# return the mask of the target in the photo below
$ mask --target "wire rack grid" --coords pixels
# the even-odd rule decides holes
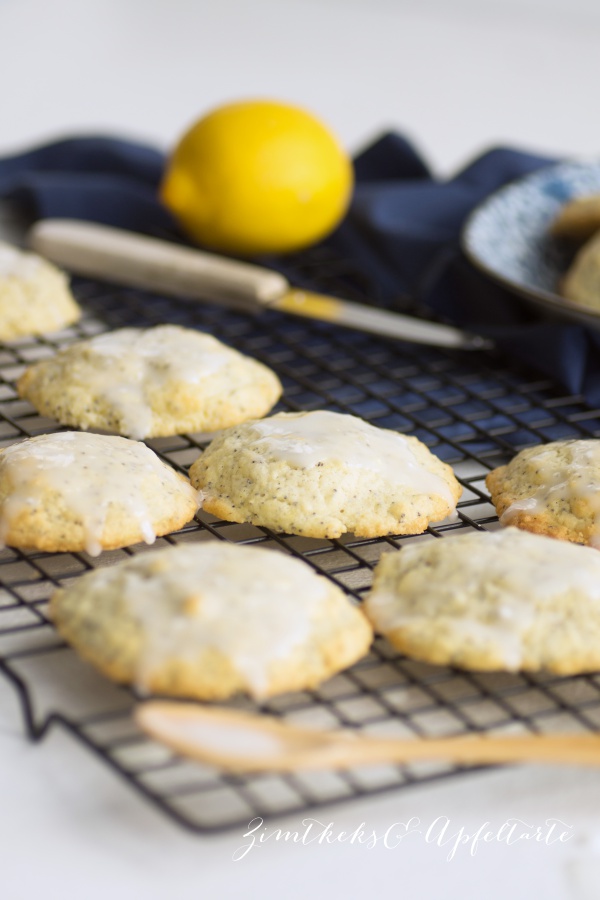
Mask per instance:
[[[600,435],[600,410],[590,409],[580,397],[564,396],[555,385],[488,353],[468,354],[407,345],[268,312],[257,317],[80,279],[74,287],[86,313],[80,324],[51,337],[18,341],[0,348],[0,446],[58,428],[17,396],[13,383],[27,364],[53,353],[58,346],[113,328],[170,322],[203,329],[277,370],[286,390],[278,409],[294,411],[324,408],[358,415],[375,424],[417,436],[454,469],[465,490],[455,515],[419,536],[359,540],[350,535],[334,540],[317,540],[272,533],[267,529],[223,522],[201,512],[189,526],[148,546],[140,545],[90,558],[86,553],[45,554],[6,549],[0,553],[0,668],[18,690],[28,737],[39,741],[53,725],[67,730],[151,802],[188,830],[206,834],[245,824],[257,814],[265,819],[455,774],[463,770],[445,763],[374,766],[345,771],[241,776],[186,761],[137,731],[131,715],[136,693],[111,684],[91,670],[58,636],[45,615],[50,593],[90,568],[112,564],[130,555],[185,541],[223,540],[274,547],[298,557],[340,585],[359,602],[372,581],[372,571],[382,553],[410,541],[448,539],[457,534],[500,527],[483,484],[488,471],[524,447],[550,440]],[[260,708],[295,723],[321,727],[349,727],[388,736],[446,735],[482,731],[597,730],[600,725],[600,674],[566,678],[496,673],[478,674],[421,664],[398,655],[384,640],[376,640],[368,657],[314,691],[277,696]],[[368,286],[344,262],[317,258],[309,275],[324,289],[364,299]],[[209,440],[206,435],[187,434],[147,441],[162,459],[184,472]],[[255,710],[252,702],[239,698],[231,705]]]

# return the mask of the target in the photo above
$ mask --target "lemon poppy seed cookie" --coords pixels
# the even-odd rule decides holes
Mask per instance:
[[[52,264],[33,253],[23,251],[7,243],[0,242],[0,340],[10,340],[22,337],[38,335],[58,330],[75,322],[81,317],[81,310],[71,294],[67,276]]]
[[[563,205],[551,225],[550,232],[556,237],[577,241],[584,241],[600,230],[600,195],[595,194],[575,197]]]
[[[462,490],[450,467],[437,458],[418,439],[375,427],[353,416],[325,411],[284,413],[229,429],[215,439],[190,469],[191,482],[204,493],[204,510],[229,521],[244,522],[298,535],[332,538],[349,531],[360,536],[372,537],[391,533],[402,534],[423,532],[430,521],[440,521],[453,509]]]
[[[595,233],[580,249],[563,279],[561,286],[561,293],[569,301],[593,310],[600,310],[600,233]]]
[[[372,630],[362,612],[352,604],[342,590],[303,562],[273,550],[215,542],[194,545],[189,544],[137,556],[115,566],[89,572],[65,590],[58,591],[51,599],[50,614],[60,633],[90,662],[112,679],[163,694],[221,701],[241,691],[258,698],[286,691],[308,689],[361,658],[371,645]]]
[[[275,374],[264,365],[228,347],[210,335],[173,325],[163,325],[148,329],[125,328],[76,343],[29,367],[19,380],[17,387],[20,396],[27,399],[42,413],[70,426],[104,429],[137,439],[200,431],[212,432],[267,413],[279,398],[282,388]]]
[[[573,542],[588,544],[600,548],[600,440],[589,439],[554,442],[523,450],[507,465],[495,469],[487,476],[486,483],[502,524],[513,525],[525,530]]]
[[[380,632],[400,651],[425,662],[477,670],[546,670],[565,675],[600,669],[600,554],[591,549],[508,528],[494,533],[476,533],[411,545],[383,556],[376,567],[373,587],[363,606],[376,631]]]
[[[118,437],[74,432],[65,432],[35,437],[13,445],[0,452],[0,542],[5,545],[48,551],[85,551],[96,556],[104,549],[112,549],[143,541],[151,544],[156,537],[182,527],[193,517],[198,505],[198,496],[188,480],[164,463],[144,444]]]

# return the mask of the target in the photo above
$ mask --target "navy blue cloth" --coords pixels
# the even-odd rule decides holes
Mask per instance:
[[[165,164],[164,154],[145,145],[102,137],[68,139],[0,160],[0,197],[14,201],[31,220],[52,217],[84,219],[136,231],[152,233],[174,229],[173,220],[157,201],[157,189]]]
[[[356,187],[349,215],[324,245],[352,259],[368,274],[379,303],[394,308],[407,296],[415,297],[446,319],[494,338],[501,348],[557,380],[571,393],[583,393],[591,404],[600,404],[600,335],[579,325],[541,322],[525,304],[473,268],[459,251],[460,230],[470,211],[493,190],[557,160],[512,149],[497,148],[484,153],[447,181],[437,179],[414,147],[399,134],[385,134],[355,159]],[[145,145],[101,136],[69,139],[0,160],[0,197],[12,200],[29,218],[66,217],[86,219],[146,233],[180,238],[175,223],[156,197],[165,162],[163,154]],[[292,259],[262,259],[285,273],[297,275]]]

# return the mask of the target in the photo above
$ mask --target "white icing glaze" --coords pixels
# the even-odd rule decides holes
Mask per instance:
[[[118,502],[129,517],[138,523],[144,539],[148,543],[154,542],[156,536],[144,496],[139,486],[144,480],[152,479],[172,485],[178,491],[185,490],[186,484],[145,445],[124,438],[76,432],[63,432],[33,438],[10,446],[0,454],[0,477],[12,486],[0,509],[0,541],[3,545],[15,517],[42,504],[48,492],[59,492],[65,504],[82,523],[85,532],[87,553],[95,557],[102,549],[100,541],[109,507]]]
[[[258,443],[268,444],[269,450],[275,457],[303,468],[314,467],[326,460],[334,460],[350,467],[356,467],[380,474],[393,483],[413,488],[416,493],[440,495],[454,509],[455,500],[446,482],[438,475],[430,471],[417,459],[406,436],[393,431],[375,427],[354,416],[320,410],[306,413],[277,415],[254,423],[252,427],[260,436]]]
[[[140,361],[141,367],[146,374],[156,377],[161,371],[179,380],[195,384],[217,371],[231,361],[234,352],[210,335],[172,325],[162,325],[147,330],[132,328],[127,328],[101,334],[91,339],[88,344],[90,352],[100,356],[119,359],[125,354],[130,354]]]
[[[424,628],[428,619],[436,627],[443,627],[444,622],[450,623],[453,633],[480,645],[489,642],[501,647],[507,669],[518,669],[521,663],[523,637],[554,598],[569,592],[580,592],[600,602],[600,556],[588,548],[509,528],[497,532],[445,538],[445,558],[438,557],[426,577],[423,567],[428,545],[407,545],[400,551],[387,555],[391,579],[402,573],[399,590],[392,589],[388,578],[368,596],[367,604],[377,629],[386,633],[421,620]]]
[[[570,507],[574,501],[584,500],[591,510],[594,521],[594,533],[589,543],[597,548],[600,544],[600,440],[582,440],[575,441],[557,442],[537,448],[534,456],[529,457],[527,465],[536,469],[543,482],[532,495],[515,501],[505,510],[500,519],[503,525],[510,525],[518,512],[525,511],[534,515],[543,513],[557,503]],[[561,447],[564,454],[563,465],[557,465],[557,447]]]
[[[177,326],[165,325],[149,329],[127,328],[99,335],[77,346],[85,349],[87,358],[96,368],[86,367],[86,384],[91,396],[103,397],[121,415],[121,430],[134,439],[143,439],[150,431],[153,415],[148,395],[155,391],[163,390],[168,380],[198,385],[238,357],[238,354],[211,336]]]
[[[34,254],[22,251],[11,245],[0,241],[0,277],[4,278],[13,277],[27,279],[33,277],[39,269],[41,262],[40,258]]]
[[[287,657],[310,638],[313,619],[318,613],[327,593],[327,582],[316,575],[307,565],[277,552],[224,544],[198,546],[181,546],[162,552],[161,569],[149,575],[159,556],[138,558],[120,571],[127,576],[122,599],[130,612],[142,625],[145,637],[136,682],[142,689],[148,684],[150,673],[171,658],[196,659],[201,649],[213,648],[225,655],[248,683],[250,691],[259,698],[268,686],[270,664]],[[101,576],[110,580],[110,570],[103,570]]]

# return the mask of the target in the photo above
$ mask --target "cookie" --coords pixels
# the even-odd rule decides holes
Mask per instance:
[[[165,464],[144,444],[118,437],[74,432],[65,432],[35,437],[12,445],[0,452],[0,544],[44,551],[86,551],[95,557],[103,550],[126,546],[141,541],[152,543],[157,536],[179,529],[193,517],[198,505],[198,495],[187,479]]]
[[[559,288],[561,294],[571,302],[593,310],[600,310],[600,231],[587,241],[579,251],[563,279]]]
[[[384,635],[395,648],[410,656],[432,664],[449,665],[476,670],[530,671],[547,670],[564,676],[600,669],[600,555],[594,550],[509,528],[493,533],[476,532],[407,546],[383,556],[376,567],[373,587],[363,606],[376,631]]]
[[[553,236],[575,241],[585,241],[600,229],[600,194],[575,197],[563,205],[550,227],[550,231]]]
[[[190,480],[204,493],[204,509],[225,520],[257,525],[302,536],[334,538],[348,531],[362,537],[423,532],[431,521],[440,521],[453,510],[462,490],[449,466],[438,459],[417,439],[373,426],[356,417],[327,411],[284,413],[229,429],[215,439],[190,469]]]
[[[65,590],[60,590],[51,597],[50,615],[60,633],[82,656],[115,681],[134,684],[145,691],[204,700],[223,700],[241,691],[260,699],[281,692],[314,688],[324,680],[364,656],[371,644],[372,630],[362,612],[352,604],[342,590],[302,561],[274,550],[212,541],[195,545],[187,544],[129,558],[121,564],[87,573]]]
[[[282,388],[277,376],[264,365],[226,346],[212,336],[174,325],[163,325],[148,329],[126,328],[96,336],[63,349],[53,357],[34,364],[19,379],[17,387],[20,396],[28,400],[43,414],[71,426],[112,431],[137,439],[171,435],[184,432],[212,432],[267,413],[279,398]]]
[[[81,310],[71,294],[67,276],[53,265],[35,254],[23,251],[5,242],[0,242],[0,340],[12,340],[18,338],[43,334],[61,329],[77,321],[81,316]]]
[[[591,545],[600,549],[600,440],[589,439],[554,442],[522,450],[508,465],[495,469],[487,476],[486,483],[502,524],[515,526],[522,529],[564,540]]]

